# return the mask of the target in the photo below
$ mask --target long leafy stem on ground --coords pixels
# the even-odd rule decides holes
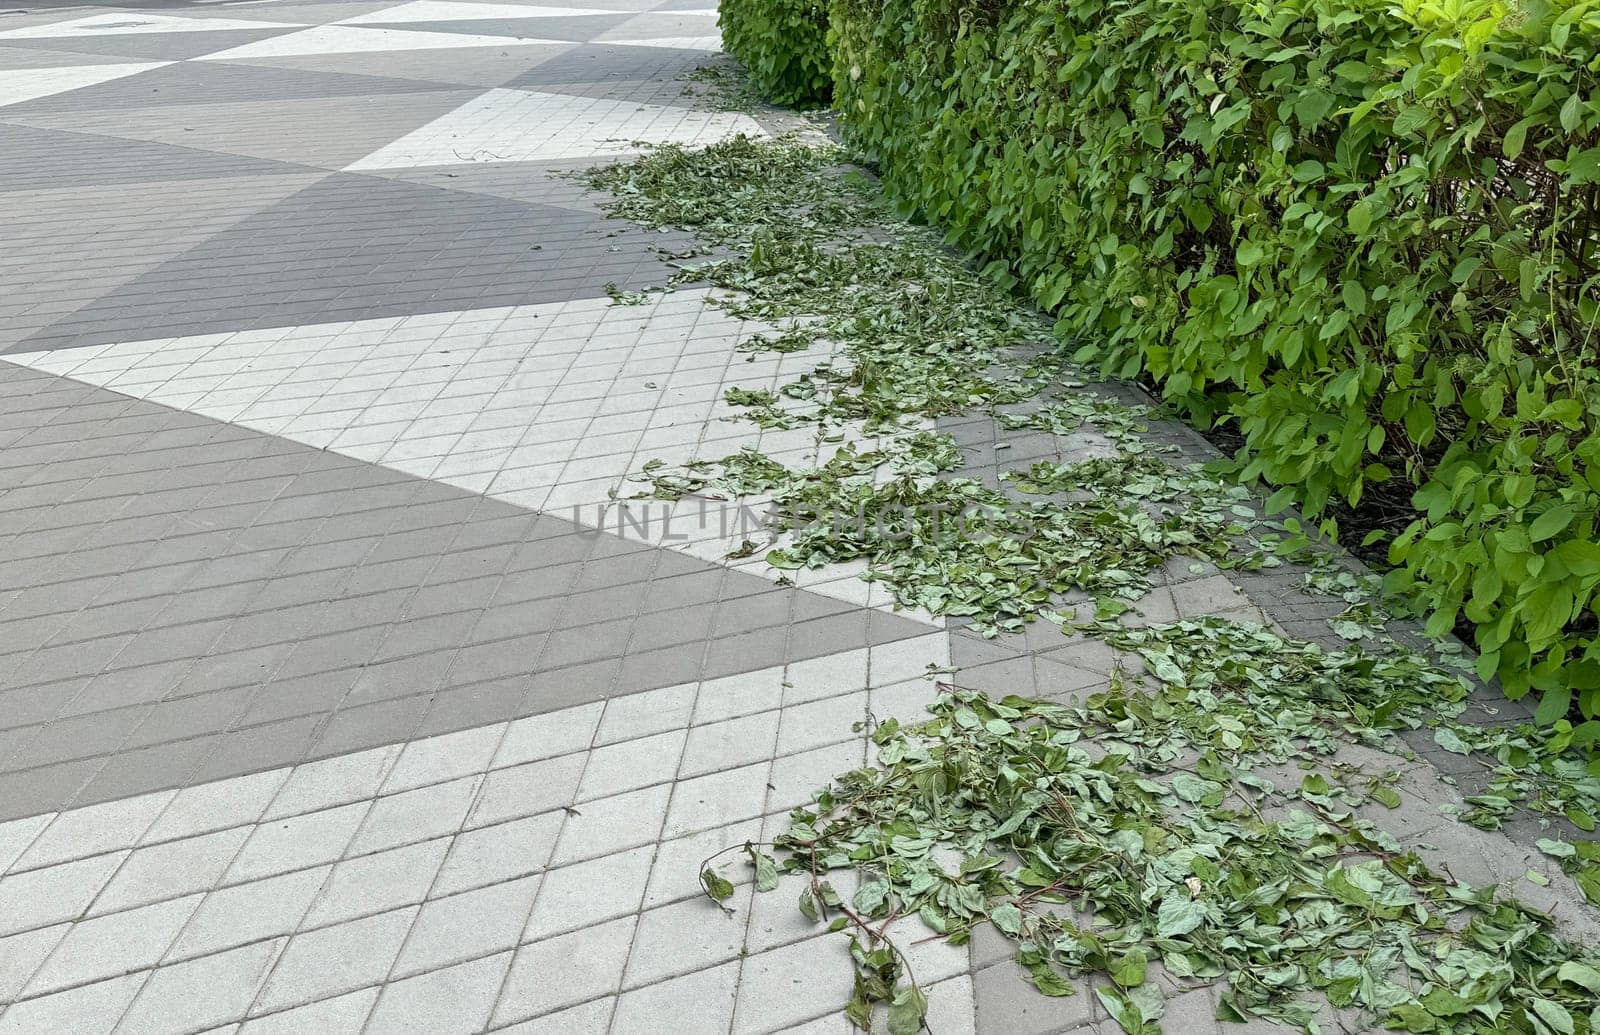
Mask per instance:
[[[1559,729],[1475,729],[1456,721],[1466,684],[1385,636],[1386,607],[1359,578],[1324,565],[1311,568],[1307,585],[1348,602],[1333,629],[1356,645],[1335,652],[1218,620],[1138,627],[1123,622],[1159,568],[1183,555],[1221,567],[1269,565],[1304,545],[1265,533],[1248,491],[1149,452],[1141,435],[1150,414],[1077,383],[1035,318],[918,230],[893,224],[867,179],[841,170],[846,155],[834,148],[738,138],[698,152],[665,147],[640,160],[587,173],[618,217],[691,230],[719,249],[718,257],[680,269],[672,281],[721,289],[713,304],[779,329],[741,344],[744,352],[824,356],[777,391],[730,389],[725,399],[760,428],[815,429],[818,461],[794,468],[753,450],[642,471],[648,496],[760,496],[771,500],[771,565],[794,570],[859,560],[899,605],[965,618],[990,635],[1045,617],[1138,657],[1160,685],[1146,694],[1120,681],[1081,709],[951,691],[915,733],[889,723],[876,732],[881,767],[845,776],[779,840],[787,869],[808,874],[802,909],[851,930],[857,980],[849,1015],[864,1027],[876,1002],[887,1002],[893,1030],[915,1031],[927,1006],[888,930],[891,920],[915,913],[935,933],[960,940],[985,922],[1012,938],[1041,991],[1064,994],[1063,973],[1103,972],[1105,1005],[1130,1033],[1156,1030],[1161,1005],[1146,974],[1158,961],[1172,977],[1229,981],[1224,1013],[1314,1024],[1308,989],[1415,1031],[1586,1032],[1600,1023],[1579,1006],[1600,989],[1600,971],[1535,913],[1432,871],[1371,821],[1371,806],[1399,807],[1392,781],[1362,773],[1337,758],[1346,743],[1393,748],[1393,731],[1431,725],[1440,744],[1490,766],[1491,788],[1469,800],[1465,821],[1492,828],[1519,802],[1591,830],[1600,807],[1600,774],[1566,751]],[[1070,463],[1045,458],[990,479],[962,475],[963,451],[932,422],[974,412],[1021,437],[1087,435],[1106,455]],[[1600,850],[1552,838],[1540,844],[1600,902]],[[864,871],[867,881],[847,900],[826,878],[832,869]],[[778,880],[770,856],[748,845],[762,890]],[[1288,765],[1303,776],[1281,790],[1267,772]],[[707,868],[706,892],[722,900],[733,888]]]

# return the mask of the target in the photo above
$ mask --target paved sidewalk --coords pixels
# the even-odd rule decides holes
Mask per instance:
[[[836,948],[780,917],[727,919],[697,892],[698,859],[759,832],[837,771],[865,762],[858,724],[872,707],[921,708],[926,666],[949,661],[941,624],[872,610],[850,571],[808,591],[720,564],[723,514],[665,529],[618,525],[608,497],[645,461],[745,441],[721,400],[725,382],[785,378],[807,358],[751,365],[732,346],[747,331],[690,294],[614,309],[607,294],[659,281],[658,248],[690,242],[606,221],[578,185],[551,172],[662,142],[700,143],[764,127],[688,94],[679,75],[718,58],[715,13],[702,1],[550,4],[419,2],[159,4],[127,9],[80,7],[0,15],[0,776],[0,1030],[8,1032],[452,1032],[522,1024],[556,1031],[759,1030],[838,1010]],[[965,978],[939,993],[971,1025]],[[815,444],[766,436],[763,449],[803,452]]]
[[[928,616],[894,611],[845,565],[783,584],[757,558],[729,561],[742,512],[666,504],[619,512],[611,497],[646,460],[725,454],[747,443],[783,460],[817,455],[807,434],[725,421],[724,387],[776,386],[817,363],[816,354],[750,360],[734,348],[749,329],[689,290],[617,307],[608,295],[662,281],[658,251],[693,243],[606,219],[578,185],[551,173],[661,142],[697,143],[791,128],[783,117],[724,113],[679,77],[720,57],[711,0],[156,2],[127,7],[58,7],[0,14],[0,1033],[758,1032],[843,1032],[850,971],[841,940],[803,924],[788,892],[754,898],[742,867],[730,917],[698,893],[701,858],[766,834],[831,776],[867,762],[864,719],[917,716],[934,693],[928,667],[960,666],[966,686],[1066,698],[1106,683],[1109,653],[1048,626],[992,642]],[[1046,1001],[1024,986],[992,938],[966,949],[924,942],[914,954],[936,1032],[1116,1031],[1093,995]],[[1322,636],[1326,614],[1282,578],[1228,578],[1182,562],[1143,605],[1149,618],[1222,613]],[[1524,844],[1444,829],[1434,806],[1458,796],[1428,763],[1405,762],[1409,790],[1424,803],[1411,834],[1446,844],[1463,878],[1508,881],[1534,866],[1552,877],[1545,904],[1582,928],[1563,876]],[[1168,1031],[1212,1032],[1210,991],[1170,1003]],[[973,456],[996,456],[988,418],[947,426]]]

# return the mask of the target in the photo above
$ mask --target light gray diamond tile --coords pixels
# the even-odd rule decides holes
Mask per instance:
[[[383,789],[386,795],[483,772],[488,768],[506,730],[506,724],[496,724],[407,743],[390,773]]]
[[[605,703],[598,702],[591,704],[511,721],[494,760],[494,767],[499,768],[546,759],[587,749],[593,740]]]
[[[264,1013],[327,998],[374,984],[386,977],[418,910],[414,906],[296,935],[282,953],[253,1011]]]
[[[72,925],[65,923],[0,938],[0,1003],[10,1002],[18,996],[34,973],[65,936]]]
[[[607,744],[682,728],[689,724],[696,688],[691,683],[611,699],[607,704],[597,737],[597,744]]]
[[[239,1035],[360,1035],[380,992],[379,987],[370,987],[246,1021],[239,1030]]]
[[[780,715],[776,710],[694,727],[690,730],[681,770],[682,777],[691,777],[754,763],[772,757],[777,737]]]
[[[229,883],[256,880],[276,874],[335,861],[342,857],[371,804],[363,801],[320,811],[295,815],[290,818],[264,822],[256,828],[229,869],[225,879]]]
[[[624,989],[634,989],[695,971],[703,971],[738,958],[743,950],[748,908],[753,886],[747,885],[723,905],[733,911],[727,912],[704,895],[642,912],[623,980]]]
[[[55,812],[0,823],[0,874],[4,874],[15,860],[24,852],[55,817]]]
[[[660,835],[662,819],[673,791],[671,784],[660,784],[607,798],[584,802],[568,814],[551,860],[552,865],[564,865],[577,861],[611,854],[640,845],[653,844]]]
[[[576,799],[579,803],[655,784],[671,781],[677,772],[687,732],[680,729],[597,747],[590,753]]]
[[[493,1007],[496,995],[511,964],[512,952],[503,953],[432,971],[387,984],[366,1028],[367,1035],[385,1035],[426,1031],[430,1035],[468,1035],[481,1031]]]
[[[401,978],[516,946],[521,939],[540,881],[538,875],[489,886],[457,895],[431,898],[423,907],[396,964],[394,976]]]
[[[522,939],[533,941],[580,928],[595,921],[605,920],[637,911],[643,898],[654,852],[654,845],[646,845],[635,849],[550,870],[544,875]]]
[[[297,766],[265,814],[265,820],[274,820],[370,799],[376,795],[400,750],[400,746],[394,745],[315,761]]]
[[[332,866],[322,866],[216,890],[207,895],[173,946],[168,959],[176,960],[212,953],[258,940],[291,934],[299,927],[307,911],[332,872]]]
[[[374,804],[349,848],[351,854],[371,852],[453,833],[459,829],[474,799],[483,777],[474,775],[445,783],[433,784],[384,796]]]
[[[183,789],[145,834],[144,843],[149,844],[255,823],[288,778],[290,770],[285,768],[242,777],[205,783]]]
[[[147,979],[148,972],[139,972],[16,1003],[0,1015],[0,1033],[7,1035],[46,1035],[50,1033],[111,1032]]]
[[[585,756],[572,754],[493,771],[485,777],[479,798],[465,824],[469,829],[567,806],[573,801],[582,772]]]
[[[726,825],[762,814],[765,805],[766,787],[770,763],[757,764],[679,781],[673,788],[663,836],[667,838],[679,837],[713,827]]]
[[[156,970],[117,1029],[118,1035],[180,1035],[244,1017],[287,939],[253,943],[224,953],[201,957]]]
[[[732,1021],[739,968],[737,962],[729,962],[624,993],[618,999],[613,1020],[613,1030],[619,1032],[642,1032],[652,1030],[670,1018],[673,1030],[682,1035],[719,1035],[728,1031]]]
[[[817,1004],[845,1003],[851,997],[853,979],[846,941],[835,934],[809,939],[752,956],[744,961],[737,997],[734,1028],[742,1032],[764,1032],[781,1030],[808,1020],[817,1014]]]
[[[491,1022],[501,1026],[547,1014],[617,991],[637,920],[636,916],[627,916],[570,933],[522,946],[517,953]]]
[[[560,832],[564,815],[560,810],[462,832],[455,838],[438,877],[434,891],[438,895],[445,895],[540,872],[545,868]]]
[[[305,927],[319,927],[424,901],[449,847],[449,837],[441,837],[434,840],[347,859],[337,864],[325,888],[306,918]]]
[[[0,936],[27,930],[77,918],[84,912],[129,853],[122,851],[21,873],[10,874],[0,879]]]
[[[173,791],[87,806],[61,813],[21,856],[11,868],[16,871],[45,866],[132,847],[139,841],[173,796]]]
[[[164,956],[183,925],[199,905],[202,895],[191,896],[82,921],[76,924],[25,988],[24,994],[30,996],[56,991],[70,986],[101,980],[152,967]]]
[[[89,909],[91,916],[210,890],[215,886],[249,836],[249,828],[237,827],[141,848],[134,850]]]

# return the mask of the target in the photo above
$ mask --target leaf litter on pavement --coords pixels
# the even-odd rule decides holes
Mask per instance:
[[[1408,1032],[1600,1033],[1600,957],[1500,890],[1468,887],[1403,846],[1373,815],[1402,804],[1393,777],[1338,764],[1344,744],[1406,752],[1396,732],[1431,727],[1440,745],[1482,762],[1492,782],[1458,818],[1489,830],[1523,807],[1592,831],[1600,808],[1600,773],[1558,728],[1472,726],[1457,720],[1470,688],[1449,655],[1402,648],[1383,628],[1397,608],[1298,532],[1260,521],[1251,491],[1160,455],[1142,436],[1154,414],[1094,387],[1058,355],[1043,320],[950,254],[930,231],[900,221],[839,147],[740,137],[696,151],[670,146],[583,174],[614,217],[694,232],[716,252],[676,257],[669,287],[703,285],[729,314],[776,328],[740,343],[741,352],[826,356],[777,391],[730,389],[725,400],[756,426],[814,431],[818,462],[794,467],[752,449],[639,471],[641,495],[668,500],[706,493],[771,499],[768,564],[787,570],[859,561],[898,605],[966,619],[985,636],[1017,631],[1040,618],[1106,641],[1128,659],[1103,691],[1074,706],[942,686],[926,722],[872,728],[876,765],[838,776],[772,845],[737,845],[763,893],[793,874],[805,916],[848,935],[856,983],[845,1014],[864,1030],[878,1017],[896,1035],[924,1029],[928,1003],[890,926],[912,922],[959,945],[985,924],[1014,943],[1020,967],[1043,995],[1069,995],[1087,973],[1106,1012],[1131,1035],[1162,1031],[1163,985],[1223,984],[1219,1017],[1274,1019],[1314,1033],[1326,1029],[1325,1002]],[[1155,572],[1181,555],[1229,569],[1308,563],[1307,587],[1347,602],[1332,628],[1350,644],[1337,651],[1220,619],[1130,624]],[[962,448],[934,422],[977,413],[1006,430],[1066,437],[1089,432],[1110,454],[1007,470],[997,484],[965,474]],[[1600,903],[1600,849],[1592,839],[1547,837],[1538,846]],[[734,885],[708,864],[700,876],[708,896],[725,901]],[[836,891],[833,872],[852,874],[855,891]]]

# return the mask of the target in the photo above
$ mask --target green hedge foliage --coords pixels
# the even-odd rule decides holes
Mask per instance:
[[[725,48],[744,65],[757,89],[773,103],[798,107],[812,107],[827,103],[831,90],[831,60],[827,45],[828,12],[825,0],[719,0],[719,23]]]
[[[836,102],[847,137],[879,164],[890,191],[1059,315],[1059,330],[1110,373],[1152,376],[1167,397],[1204,421],[1230,421],[1243,436],[1242,471],[1281,487],[1273,500],[1320,514],[1333,497],[1358,502],[1370,485],[1404,479],[1417,520],[1391,544],[1392,584],[1418,598],[1441,633],[1463,616],[1476,625],[1483,675],[1498,675],[1511,696],[1542,690],[1541,717],[1554,723],[1575,700],[1586,717],[1600,714],[1600,640],[1596,640],[1600,435],[1596,271],[1600,258],[1600,1],[1394,0],[834,0]]]

